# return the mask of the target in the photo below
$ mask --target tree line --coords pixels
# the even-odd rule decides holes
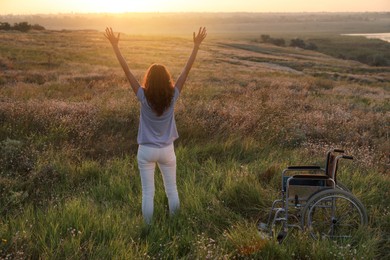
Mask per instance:
[[[42,26],[38,24],[36,24],[32,25],[27,22],[14,23],[14,25],[13,26],[7,22],[0,22],[0,30],[4,30],[8,31],[11,30],[15,30],[23,32],[27,32],[33,29],[34,30],[44,30],[46,29]]]
[[[303,40],[299,38],[294,38],[296,39],[291,39],[290,42],[289,46],[294,47],[298,47],[304,49],[312,50],[316,50],[319,48],[313,43],[307,43]],[[260,41],[264,43],[268,43],[273,44],[279,46],[286,46],[286,41],[282,38],[273,38],[268,35],[264,34],[260,36]]]

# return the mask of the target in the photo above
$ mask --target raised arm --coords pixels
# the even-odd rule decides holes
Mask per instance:
[[[112,46],[118,60],[131,86],[131,87],[135,94],[137,94],[137,92],[140,86],[139,82],[131,72],[129,68],[127,63],[121,53],[118,46],[120,35],[119,33],[115,36],[112,29],[107,27],[105,31],[105,36],[110,42]]]
[[[177,80],[175,85],[178,89],[181,93],[181,91],[184,85],[188,75],[195,60],[200,46],[203,40],[205,39],[207,35],[206,28],[204,27],[200,27],[198,32],[195,36],[195,32],[194,31],[193,36],[194,46],[192,52],[185,66]]]

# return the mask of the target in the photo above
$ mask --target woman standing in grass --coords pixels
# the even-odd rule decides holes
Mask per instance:
[[[174,106],[178,98],[197,55],[200,45],[207,35],[205,27],[199,29],[197,34],[193,33],[193,38],[194,46],[191,54],[183,70],[174,85],[170,74],[163,65],[155,64],[150,66],[145,75],[142,87],[131,72],[119,49],[118,45],[120,34],[114,35],[112,28],[106,28],[105,32],[105,36],[110,42],[113,48],[117,58],[132,88],[140,103],[140,120],[137,141],[139,145],[137,158],[142,184],[142,211],[145,222],[150,224],[152,219],[154,207],[154,195],[155,191],[154,176],[156,162],[162,173],[165,190],[168,200],[170,214],[174,214],[178,210],[180,205],[176,182],[176,159],[173,143],[178,137],[174,115]]]

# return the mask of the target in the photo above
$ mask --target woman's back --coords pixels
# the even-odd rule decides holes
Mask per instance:
[[[140,102],[141,106],[140,113],[140,122],[138,132],[137,140],[139,144],[144,145],[151,147],[155,147],[159,148],[164,147],[171,144],[178,138],[178,134],[175,121],[174,114],[174,106],[179,96],[179,92],[177,88],[174,88],[174,95],[171,103],[169,107],[159,116],[152,108],[147,100],[145,95],[145,91],[142,87],[138,88],[137,97]]]

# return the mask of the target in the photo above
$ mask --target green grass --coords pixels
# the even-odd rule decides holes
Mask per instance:
[[[310,43],[315,45],[317,51],[337,58],[358,61],[372,66],[380,67],[390,66],[390,43],[379,39],[369,39],[363,36],[354,36],[331,34],[321,36],[317,35],[312,35],[308,34],[303,34],[303,38],[299,38],[307,47]],[[267,49],[261,48],[252,45],[234,44],[239,48],[270,54],[269,50],[273,48],[269,47]],[[287,53],[290,54],[294,52],[290,50],[287,51],[282,48],[278,48],[278,54],[282,56]],[[286,42],[285,46],[290,46],[290,42],[294,39],[296,39],[296,35],[291,38],[282,38]],[[264,42],[260,39],[253,39],[254,42]],[[299,49],[293,53],[299,53]]]
[[[390,55],[388,54],[390,50],[390,43],[377,39],[368,39],[364,37],[351,36],[337,36],[337,37],[320,38],[316,38],[308,39],[308,41],[314,43],[318,46],[318,50],[323,53],[339,58],[359,61],[369,65],[378,66],[390,66]],[[354,40],[352,45],[350,37]]]
[[[46,32],[26,34],[2,34],[0,47],[6,50],[0,57],[0,120],[0,258],[83,259],[209,259],[381,259],[389,257],[390,207],[388,200],[390,185],[388,171],[389,69],[376,70],[363,64],[336,59],[319,53],[285,48],[281,56],[277,47],[245,41],[220,39],[205,41],[176,108],[176,117],[180,137],[176,142],[178,189],[181,202],[180,213],[169,218],[161,175],[156,171],[155,215],[151,227],[144,226],[141,211],[141,188],[136,159],[139,108],[110,47],[100,32]],[[326,151],[332,147],[345,148],[356,160],[340,162],[339,179],[366,205],[370,225],[360,230],[356,237],[345,243],[329,241],[313,241],[306,233],[292,230],[282,246],[274,240],[265,240],[258,235],[255,222],[260,217],[265,219],[273,200],[280,198],[281,171],[288,165],[309,164],[323,165]],[[165,63],[176,78],[191,51],[191,40],[165,37],[163,42],[157,42],[155,37],[122,35],[121,48],[138,78],[152,62]],[[51,46],[53,53],[50,63],[41,51],[44,45]],[[282,67],[300,68],[300,74]]]
[[[260,159],[242,165],[238,154],[218,163],[216,158],[210,158],[201,163],[194,159],[201,154],[202,147],[193,148],[178,147],[177,153],[179,169],[178,184],[181,200],[181,209],[179,214],[173,218],[168,217],[167,205],[160,176],[156,180],[157,184],[155,218],[151,228],[143,226],[140,205],[141,195],[140,182],[134,158],[116,159],[101,165],[93,161],[84,161],[76,168],[71,161],[58,163],[51,167],[58,177],[48,185],[47,175],[40,174],[46,179],[34,185],[35,194],[22,204],[24,208],[5,215],[1,229],[3,243],[1,248],[4,255],[8,254],[47,258],[117,258],[143,259],[146,255],[155,258],[181,258],[192,259],[234,257],[256,257],[272,259],[290,258],[293,253],[296,258],[315,258],[328,259],[334,254],[343,257],[361,257],[368,258],[385,253],[379,247],[385,237],[379,237],[388,220],[388,212],[379,212],[373,208],[372,204],[386,205],[385,199],[377,194],[385,194],[389,188],[388,184],[377,185],[363,195],[357,186],[352,188],[368,207],[370,213],[370,229],[348,245],[340,245],[325,241],[317,242],[298,232],[292,232],[283,245],[278,245],[274,240],[262,240],[257,234],[254,224],[258,216],[265,215],[272,200],[278,196],[279,176],[279,167],[271,171],[273,175],[266,177],[260,169],[272,168],[273,162]],[[356,173],[353,177],[355,183],[366,181]],[[269,154],[263,153],[260,158],[269,158]],[[323,243],[328,244],[329,251],[324,249]],[[31,198],[36,198],[35,206]]]

